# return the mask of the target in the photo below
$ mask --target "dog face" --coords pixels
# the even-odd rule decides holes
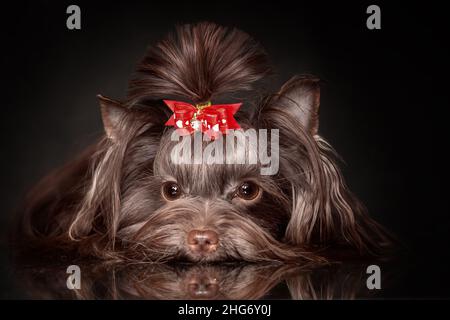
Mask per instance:
[[[239,164],[230,165],[224,164],[174,164],[170,156],[175,144],[168,139],[172,130],[163,135],[155,158],[146,160],[153,165],[152,174],[142,172],[138,179],[133,178],[123,196],[123,215],[133,217],[143,222],[136,234],[127,234],[126,227],[118,233],[128,236],[159,252],[161,258],[167,255],[197,261],[209,261],[234,259],[257,260],[276,258],[276,254],[282,254],[281,244],[289,219],[289,202],[280,185],[272,176],[262,176],[259,171],[259,165]],[[270,251],[273,246],[280,253]]]
[[[210,164],[206,161],[183,163],[178,163],[179,154],[174,155],[173,150],[180,142],[172,140],[174,130],[155,125],[148,128],[151,118],[149,112],[132,112],[112,100],[100,98],[110,148],[115,149],[127,144],[122,169],[122,175],[118,182],[121,200],[117,235],[122,242],[127,243],[136,251],[138,247],[145,248],[146,254],[160,261],[173,258],[199,262],[234,260],[258,261],[269,260],[291,259],[300,256],[284,242],[286,231],[290,218],[290,208],[291,204],[289,184],[280,174],[262,175],[259,161],[253,164],[246,163],[238,164]],[[203,133],[195,133],[188,141],[188,148],[194,151],[195,139],[205,140]],[[226,141],[222,145],[226,155],[236,158],[241,149],[225,150]],[[249,121],[240,121],[243,129],[255,129],[256,123]],[[211,143],[220,143],[219,139],[212,141],[201,142],[201,152],[205,151]],[[243,151],[247,154],[252,152],[249,142]],[[98,178],[112,176],[100,172]],[[230,138],[225,135],[220,139],[225,141]],[[319,94],[316,89],[310,94]],[[196,155],[191,152],[192,161]],[[308,80],[312,84],[317,80]]]

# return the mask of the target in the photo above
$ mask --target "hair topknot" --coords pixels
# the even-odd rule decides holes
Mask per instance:
[[[247,34],[235,28],[231,29],[217,25],[213,23],[202,22],[197,24],[188,24],[177,27],[176,31],[149,49],[143,60],[139,63],[135,77],[131,80],[128,93],[128,101],[132,104],[147,99],[163,99],[172,96],[177,96],[198,103],[207,101],[224,93],[252,89],[252,84],[266,75],[270,70],[265,52],[256,41]]]

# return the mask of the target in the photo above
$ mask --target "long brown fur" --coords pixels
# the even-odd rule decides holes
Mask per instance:
[[[211,23],[180,26],[175,33],[151,48],[140,64],[131,82],[127,99],[122,103],[100,97],[103,117],[107,134],[73,161],[46,177],[28,196],[19,230],[15,234],[16,242],[23,247],[42,247],[75,250],[78,254],[108,259],[160,262],[178,259],[202,262],[232,260],[300,262],[305,261],[324,261],[324,256],[334,248],[344,248],[356,256],[380,256],[389,245],[390,237],[381,226],[368,216],[362,204],[348,189],[336,163],[334,151],[318,133],[319,79],[312,76],[295,76],[275,94],[269,94],[261,101],[244,101],[244,108],[257,104],[256,110],[236,114],[236,118],[243,128],[279,129],[280,153],[280,170],[275,176],[261,176],[257,165],[176,165],[170,162],[170,153],[173,143],[169,138],[173,129],[163,126],[170,114],[160,99],[174,97],[193,103],[203,102],[237,91],[251,91],[270,71],[265,53],[254,40],[241,31],[221,27]],[[192,254],[186,246],[186,233],[195,228],[208,228],[218,233],[220,241],[218,250],[202,258]],[[264,193],[257,201],[245,204],[229,201],[226,193],[244,180],[254,181]],[[163,182],[176,180],[186,194],[180,199],[168,202],[160,195]]]

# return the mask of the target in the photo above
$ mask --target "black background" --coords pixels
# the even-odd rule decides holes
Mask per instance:
[[[206,2],[144,1],[137,2],[37,1],[12,5],[2,5],[2,70],[1,194],[2,206],[0,217],[3,252],[6,252],[6,236],[14,209],[18,206],[27,189],[52,168],[61,165],[102,133],[100,114],[95,96],[99,93],[118,99],[125,97],[128,81],[138,60],[144,55],[146,47],[159,39],[176,24],[206,20],[229,26],[235,26],[249,33],[265,47],[277,72],[276,81],[280,84],[296,73],[313,73],[326,81],[322,94],[319,133],[332,144],[345,161],[343,170],[349,186],[364,202],[374,217],[404,240],[414,254],[403,272],[404,280],[398,290],[398,297],[450,297],[450,284],[447,278],[450,224],[447,193],[448,159],[447,155],[449,91],[448,87],[449,51],[447,47],[449,23],[442,2],[406,2],[386,3],[378,1],[333,3],[305,1],[248,2],[223,0]],[[78,4],[81,8],[83,29],[70,31],[66,27],[66,9],[69,4]],[[366,29],[366,7],[377,3],[381,8],[382,30]],[[2,296],[7,297],[8,279],[1,279]],[[2,270],[7,268],[6,256],[2,261]]]

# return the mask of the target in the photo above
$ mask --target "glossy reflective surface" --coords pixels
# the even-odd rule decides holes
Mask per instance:
[[[39,267],[31,265],[19,267],[14,273],[15,285],[23,298],[44,299],[355,299],[379,297],[381,290],[369,290],[366,285],[368,275],[366,273],[367,264],[335,265],[317,268],[284,265],[262,264],[189,265],[185,264],[170,265],[138,264],[107,264],[85,263],[80,265],[80,290],[68,290],[66,281],[68,277],[67,264]],[[383,287],[388,286],[390,281],[384,273],[383,278]]]

